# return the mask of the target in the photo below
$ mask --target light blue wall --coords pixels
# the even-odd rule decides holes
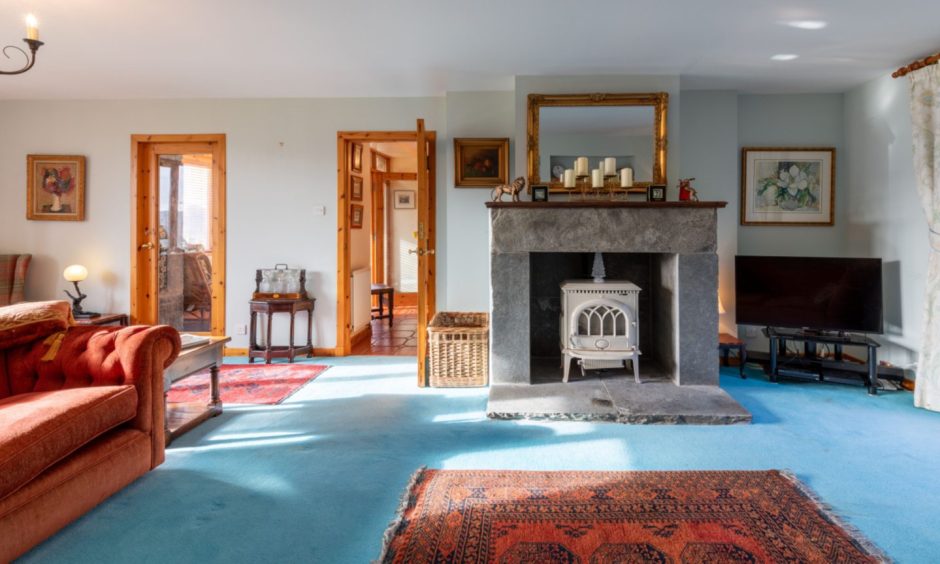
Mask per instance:
[[[929,246],[925,217],[917,195],[913,168],[912,131],[909,104],[909,83],[907,79],[897,80],[886,76],[850,90],[845,96],[844,116],[847,151],[849,196],[842,219],[847,253],[852,255],[883,258],[884,278],[885,334],[877,338],[883,345],[880,356],[898,365],[907,366],[916,361],[916,352],[921,343],[926,269]]]
[[[702,200],[728,201],[728,206],[718,211],[719,294],[726,313],[720,316],[721,331],[737,334],[737,329],[734,323],[734,258],[738,248],[738,100],[738,93],[731,91],[683,91],[680,118],[682,125],[682,134],[679,141],[682,158],[679,167],[681,178],[695,177],[693,184]]]
[[[796,227],[739,226],[738,251],[742,254],[789,256],[840,256],[844,249],[845,207],[848,193],[851,189],[847,181],[847,169],[844,154],[843,94],[802,94],[798,95],[743,95],[739,97],[738,116],[738,147],[835,147],[836,172],[835,177],[835,225],[831,227]]]

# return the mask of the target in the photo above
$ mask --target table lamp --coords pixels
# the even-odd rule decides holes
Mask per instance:
[[[64,291],[72,301],[72,309],[74,318],[92,318],[101,315],[95,312],[87,312],[82,309],[81,302],[88,296],[81,292],[78,283],[86,279],[88,275],[87,269],[81,265],[75,264],[67,267],[62,274],[65,280],[73,283],[77,295],[73,295],[67,290]]]

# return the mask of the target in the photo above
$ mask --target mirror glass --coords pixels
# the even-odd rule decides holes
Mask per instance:
[[[574,167],[574,160],[578,157],[588,157],[589,170],[594,169],[607,157],[615,157],[617,170],[627,167],[633,168],[634,182],[653,182],[655,141],[654,137],[656,108],[652,106],[544,106],[539,108],[539,175],[542,181],[560,182],[564,169]]]

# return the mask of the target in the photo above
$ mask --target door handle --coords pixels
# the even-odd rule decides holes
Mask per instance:
[[[409,249],[407,254],[415,254],[419,256],[432,255],[436,254],[434,249],[423,250],[425,249]]]
[[[149,250],[154,248],[154,244],[151,242],[147,242],[142,244],[138,247],[138,250]]]

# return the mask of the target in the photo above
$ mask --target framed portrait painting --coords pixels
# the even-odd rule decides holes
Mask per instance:
[[[491,188],[495,186],[509,183],[509,138],[454,138],[455,166],[455,187],[470,187]]]
[[[353,229],[360,229],[363,227],[363,223],[364,209],[362,205],[354,204],[350,204],[350,227]]]
[[[85,179],[85,156],[38,155],[27,155],[27,220],[84,221]]]
[[[741,225],[810,226],[832,226],[834,222],[835,170],[835,148],[742,148],[741,204]]]
[[[350,187],[351,193],[350,198],[354,201],[363,201],[363,180],[361,177],[354,175],[350,175]]]

